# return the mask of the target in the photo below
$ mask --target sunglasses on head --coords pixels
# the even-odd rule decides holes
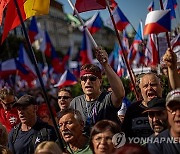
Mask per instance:
[[[85,82],[89,79],[91,81],[96,81],[97,79],[97,77],[95,76],[81,76],[81,81],[85,81]]]
[[[65,100],[71,98],[68,96],[58,96],[58,99],[64,99]]]

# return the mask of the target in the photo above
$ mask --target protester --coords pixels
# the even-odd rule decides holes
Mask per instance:
[[[8,134],[6,129],[0,122],[0,145],[7,146],[8,140]]]
[[[15,101],[15,96],[13,90],[10,88],[5,87],[0,90],[0,123],[2,123],[6,128],[9,133],[11,129],[20,122],[17,111],[16,109],[12,108],[12,105],[15,103],[16,99]]]
[[[70,108],[68,109],[62,110],[60,113],[59,122],[60,132],[66,144],[66,149],[67,149],[69,153],[78,154],[92,154],[92,152],[89,146],[89,138],[83,134],[84,124],[84,122],[80,113],[78,110],[75,110]]]
[[[139,87],[141,91],[142,97],[143,99],[139,101],[132,103],[128,108],[126,112],[126,113],[122,127],[123,132],[125,132],[127,138],[128,137],[147,137],[151,135],[153,133],[149,124],[148,117],[147,113],[143,114],[141,113],[144,112],[147,107],[147,103],[155,97],[162,97],[162,89],[160,80],[157,76],[156,74],[150,72],[143,75],[140,80]]]
[[[30,95],[25,95],[21,97],[20,98],[13,106],[17,108],[18,113],[21,123],[11,130],[11,131],[8,137],[8,144],[9,148],[13,153],[20,154],[26,154],[33,153],[37,145],[43,141],[50,140],[55,141],[57,138],[54,130],[52,126],[50,126],[46,123],[45,123],[38,119],[36,114],[37,108],[37,103],[34,97]]]
[[[112,137],[117,133],[120,133],[121,131],[119,125],[112,121],[108,120],[102,120],[98,122],[92,127],[92,129],[90,135],[90,146],[94,154],[113,154],[111,153],[115,152],[115,147],[112,141]]]
[[[34,153],[35,154],[62,154],[62,151],[57,144],[57,143],[50,141],[44,141],[38,145]]]
[[[54,127],[53,121],[52,121],[48,107],[46,103],[41,103],[43,104],[38,105],[37,116],[44,122],[45,122]],[[58,122],[56,111],[54,107],[55,106],[51,106],[51,111],[52,109],[53,115],[54,117],[56,122]]]
[[[154,132],[151,136],[152,137],[157,136],[158,134],[166,129],[167,129],[168,124],[167,119],[167,114],[165,106],[166,100],[164,98],[160,98],[156,97],[154,98],[150,101],[149,101],[147,105],[148,105],[147,109],[143,113],[148,112],[148,116],[149,122],[151,127]]]
[[[61,88],[60,90],[59,88],[58,95],[58,104],[60,108],[61,111],[65,109],[69,108],[71,100],[72,100],[72,94],[70,90],[66,88]]]
[[[171,153],[174,154],[179,154],[180,152],[180,88],[173,90],[170,92],[168,94],[166,98],[166,108],[168,115],[169,129],[166,130],[160,133],[156,138],[156,142],[150,143],[148,144],[148,148],[151,154],[160,154],[158,153],[167,154]]]
[[[170,84],[172,89],[180,88],[180,75],[178,74],[177,63],[177,57],[175,53],[174,53],[169,47],[163,57],[163,61],[164,61],[168,68],[168,73]]]
[[[74,98],[71,102],[70,107],[79,110],[85,122],[85,130],[89,135],[89,128],[90,128],[97,122],[101,120],[106,119],[112,120],[120,123],[118,118],[117,113],[121,106],[122,100],[125,94],[124,88],[122,83],[120,79],[108,63],[108,58],[107,54],[104,50],[100,49],[96,49],[96,57],[104,69],[105,73],[106,74],[113,92],[101,92],[102,76],[100,68],[98,66],[91,64],[86,64],[81,67],[80,76],[81,82],[81,86],[84,93],[85,94]]]

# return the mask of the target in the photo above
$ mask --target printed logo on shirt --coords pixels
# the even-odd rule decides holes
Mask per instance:
[[[35,141],[35,144],[40,143],[40,138],[37,137]]]
[[[12,117],[12,115],[9,119],[10,124],[12,125],[16,123],[17,122],[17,118],[16,117]]]

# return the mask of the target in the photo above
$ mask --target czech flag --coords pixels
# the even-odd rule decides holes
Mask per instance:
[[[86,20],[85,27],[86,25],[88,29],[91,34],[93,34],[97,32],[98,30],[102,28],[103,24],[103,22],[100,16],[100,13],[99,12],[95,14],[92,18],[87,21]]]
[[[60,79],[57,84],[54,85],[54,87],[58,87],[61,88],[66,86],[70,86],[76,84],[77,82],[77,80],[75,76],[68,70],[66,70],[62,75]]]
[[[28,33],[31,43],[35,42],[36,38],[36,36],[37,36],[39,32],[36,19],[34,15],[31,20],[31,23],[30,24]]]
[[[106,4],[105,0],[76,0],[75,7],[79,13],[88,11],[93,10],[105,9],[106,8]]]
[[[93,63],[93,61],[92,48],[91,43],[87,34],[86,33],[85,29],[83,32],[83,37],[81,47],[80,54],[81,60],[81,64],[83,65],[89,63]]]
[[[25,20],[31,17],[32,16],[46,14],[48,14],[49,10],[50,0],[26,0],[24,3],[24,0],[18,0],[17,2],[19,6],[20,10],[23,20]],[[2,43],[7,36],[10,30],[14,29],[16,27],[20,24],[20,20],[18,14],[17,15],[17,10],[13,0],[12,0],[8,3],[7,10],[4,24],[4,28],[1,43]]]
[[[171,42],[172,48],[177,47],[175,46],[180,46],[180,32]]]
[[[155,10],[157,11],[152,11],[149,13],[148,13],[145,24],[144,31],[144,35],[150,34],[153,33],[157,34],[163,32],[167,32],[171,30],[171,23],[170,14],[170,10]]]
[[[165,0],[164,4],[162,5],[164,5],[164,9],[167,9],[165,10],[170,9],[171,19],[172,19],[176,18],[175,9],[177,5],[177,1],[176,3],[175,0]]]
[[[149,12],[154,11],[154,1],[153,1],[149,4],[148,8],[147,8]]]
[[[126,27],[129,23],[128,19],[126,17],[123,13],[118,6],[113,10],[113,12],[112,13],[116,24],[116,28],[121,31],[126,28]]]

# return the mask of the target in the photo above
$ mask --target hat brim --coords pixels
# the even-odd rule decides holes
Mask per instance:
[[[153,107],[148,109],[147,109],[142,113],[152,112],[161,111],[166,109],[163,107]]]

